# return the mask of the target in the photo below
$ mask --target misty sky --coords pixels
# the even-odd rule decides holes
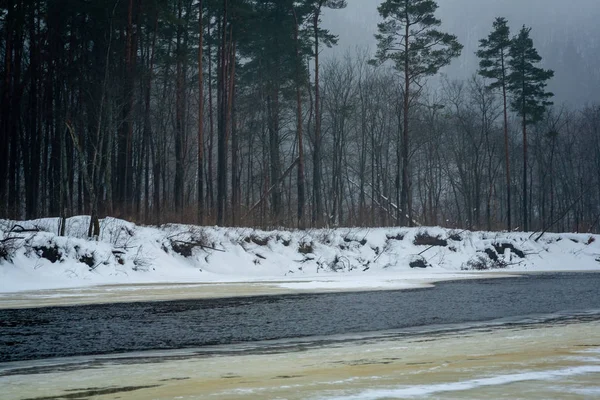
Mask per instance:
[[[462,56],[443,71],[453,78],[466,78],[476,71],[477,59],[474,55],[478,45],[478,40],[489,34],[494,19],[498,16],[507,17],[514,35],[523,24],[533,28],[532,35],[534,43],[544,60],[544,67],[554,69],[557,74],[549,86],[557,95],[555,102],[559,103],[564,101],[577,105],[600,101],[600,30],[598,22],[600,18],[600,0],[438,0],[439,8],[437,16],[443,21],[443,29],[458,36],[460,42],[465,46]],[[323,18],[324,25],[339,37],[339,44],[337,48],[326,52],[325,58],[341,54],[356,47],[369,47],[374,53],[376,46],[374,37],[380,17],[376,9],[381,0],[348,0],[348,9],[332,11],[328,9]]]

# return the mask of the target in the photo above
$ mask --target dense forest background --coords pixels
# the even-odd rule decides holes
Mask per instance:
[[[463,24],[442,23],[442,29],[456,34],[465,47],[460,57],[440,73],[415,83],[418,90],[405,94],[402,74],[389,63],[372,63],[375,51],[348,42],[352,36],[342,36],[344,50],[331,51],[340,32],[360,30],[339,17],[357,5],[336,0],[3,0],[0,4],[0,218],[30,218],[84,214],[116,216],[143,223],[179,222],[236,226],[295,227],[413,225],[417,224],[492,230],[506,228],[508,204],[513,204],[513,228],[598,231],[600,216],[600,105],[596,100],[599,81],[598,42],[579,20],[560,25],[552,40],[534,28],[531,35],[544,59],[542,65],[557,72],[548,85],[559,95],[530,129],[525,143],[519,114],[510,111],[508,125],[508,160],[515,173],[507,175],[502,95],[477,73],[477,42],[489,35],[495,15],[477,19],[475,33]],[[463,1],[444,4],[438,17],[473,12]],[[403,147],[404,118],[410,122],[411,147]],[[508,17],[514,35],[524,22]],[[402,191],[410,196],[410,210],[403,210]],[[529,146],[527,164],[523,158],[524,143]],[[508,176],[511,197],[505,196]],[[376,19],[370,35],[377,31]],[[410,108],[403,107],[409,96]]]

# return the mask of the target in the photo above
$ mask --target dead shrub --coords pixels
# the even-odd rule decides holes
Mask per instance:
[[[424,269],[430,267],[429,262],[428,264],[427,260],[420,256],[418,256],[409,262],[410,269],[411,268],[415,268]]]
[[[345,243],[351,243],[355,242],[360,244],[360,245],[364,246],[367,242],[366,238],[361,239],[357,239],[349,237],[344,237],[344,239],[343,239]]]
[[[282,243],[283,245],[287,247],[290,246],[291,242],[291,239],[287,238],[282,237],[284,236],[278,235],[277,234],[276,239],[277,241]]]
[[[439,236],[432,236],[426,232],[422,232],[417,234],[413,242],[414,245],[437,246],[445,247],[448,245],[447,240],[443,239]]]
[[[212,244],[205,232],[199,229],[191,229],[188,231],[179,233],[169,238],[170,243],[172,250],[184,257],[188,258],[192,257],[194,248],[211,249],[215,249],[213,243]],[[186,238],[180,240],[176,237],[181,237]]]
[[[510,249],[512,253],[516,255],[520,258],[525,258],[525,253],[519,249],[515,247],[512,243],[508,243],[504,242],[506,243],[494,243],[493,246],[495,250],[498,254],[504,254],[504,253],[506,249]]]
[[[95,264],[95,258],[93,254],[89,255],[90,254],[83,254],[85,255],[81,255],[78,259],[78,261],[84,264],[88,265],[88,267],[93,268]]]
[[[5,221],[0,228],[4,232],[3,236],[0,240],[0,260],[3,259],[10,262],[18,248],[22,247],[24,239],[25,240],[32,237],[35,233],[39,232],[39,228],[36,227],[32,228],[24,228],[23,226]],[[24,236],[28,234],[31,236]]]
[[[331,271],[336,272],[343,271],[347,269],[350,270],[352,269],[349,260],[345,257],[336,255],[332,261],[328,266]]]
[[[5,233],[4,238],[0,242],[0,258],[10,262],[19,245],[16,243],[23,238],[11,236],[9,233]]]
[[[449,234],[449,238],[450,240],[459,242],[463,240],[462,236],[461,236],[460,232],[452,232]]]
[[[145,255],[144,254],[143,250],[143,246],[140,245],[134,258],[133,261],[134,266],[131,268],[135,271],[140,271],[147,272],[152,264],[152,263],[151,259]]]
[[[49,245],[45,246],[37,246],[33,248],[41,258],[44,258],[48,260],[52,263],[56,263],[62,259],[62,254],[60,250],[57,245]]]
[[[250,241],[260,246],[267,246],[269,242],[270,237],[262,237],[256,234],[254,234],[249,237]]]
[[[301,243],[300,243],[298,248],[298,252],[302,254],[310,254],[314,252],[313,243],[311,242],[303,242]]]
[[[174,251],[182,256],[187,258],[192,256],[194,247],[197,247],[196,243],[190,242],[176,241],[172,241],[171,246],[173,250]]]
[[[494,260],[482,254],[478,254],[461,267],[461,270],[465,270],[480,271],[498,269],[505,269],[508,265],[505,261],[499,258]]]
[[[498,254],[495,250],[490,248],[486,248],[484,251],[490,260],[495,261],[497,261],[499,258]]]
[[[399,233],[395,235],[386,235],[386,237],[388,241],[391,240],[401,241],[404,240],[405,235],[401,233]]]

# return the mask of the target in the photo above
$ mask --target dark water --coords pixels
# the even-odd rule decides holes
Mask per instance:
[[[542,314],[583,312],[591,310],[600,310],[600,273],[560,273],[530,275],[518,278],[461,281],[441,283],[434,288],[403,291],[390,291],[296,295],[141,303],[96,305],[10,310],[0,310],[0,362],[81,355],[101,354],[148,350],[186,348],[274,339],[332,335],[495,320],[503,318]]]

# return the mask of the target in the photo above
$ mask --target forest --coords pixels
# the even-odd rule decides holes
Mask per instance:
[[[458,38],[442,29],[435,0],[384,0],[379,7],[377,50],[355,49],[340,57],[321,60],[323,51],[337,43],[337,33],[323,28],[322,15],[346,7],[346,0],[3,0],[0,5],[0,218],[27,219],[92,215],[91,235],[97,235],[98,218],[113,216],[144,224],[189,223],[202,225],[304,228],[312,227],[433,225],[476,230],[536,230],[600,232],[600,103],[573,108],[554,103],[547,82],[562,77],[543,67],[528,27],[512,27],[504,17],[489,22],[489,36],[479,38],[479,68],[470,79],[451,79],[440,74],[464,49]],[[441,86],[427,85],[433,76],[440,78]]]

